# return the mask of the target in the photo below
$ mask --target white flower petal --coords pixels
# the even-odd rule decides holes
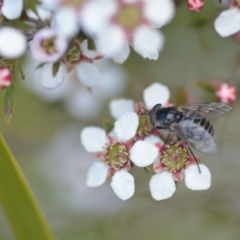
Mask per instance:
[[[39,76],[39,81],[41,86],[48,89],[54,89],[58,87],[63,83],[65,74],[65,70],[63,66],[62,65],[60,66],[58,71],[56,75],[54,76],[53,77],[52,64],[46,64],[39,70],[41,70],[41,74]]]
[[[159,52],[163,47],[165,40],[165,39],[162,33],[154,29],[152,29],[146,26],[141,26],[134,31],[133,42],[133,46],[135,50],[136,51],[144,58],[148,58],[152,60],[157,60],[158,56],[159,56]]]
[[[62,7],[55,13],[53,23],[54,21],[55,26],[61,34],[67,38],[71,38],[75,36],[78,33],[79,29],[78,23],[76,10],[72,7],[68,7],[64,6],[66,7]],[[66,22],[67,19],[67,24]]]
[[[123,142],[128,140],[135,136],[137,128],[139,123],[139,119],[137,114],[133,112],[126,112],[114,123],[114,130],[117,135],[118,139],[118,140],[123,141]]]
[[[130,49],[128,43],[126,42],[123,49],[114,56],[112,56],[112,60],[117,63],[122,64],[128,57],[130,53]]]
[[[100,71],[97,66],[93,63],[85,62],[80,62],[77,66],[77,75],[80,82],[85,86],[92,88],[96,88],[101,86],[103,81],[103,77]]]
[[[176,187],[172,174],[166,171],[163,171],[163,172],[156,174],[153,176],[152,176],[149,184],[152,197],[156,200],[163,200],[171,197],[176,190]]]
[[[121,115],[127,112],[134,112],[134,102],[133,100],[121,98],[122,99],[119,99],[111,100],[109,106],[111,115],[116,119],[120,118]]]
[[[90,1],[86,4],[83,7],[81,15],[82,15],[82,24],[84,29],[86,33],[92,35],[100,31],[105,27],[109,20],[111,16],[115,15],[114,14],[117,10],[117,4],[115,1],[109,0],[101,0],[97,1]]]
[[[88,40],[86,39],[84,40],[83,40],[80,47],[82,54],[86,57],[90,59],[93,59],[99,55],[99,53],[95,50],[89,50],[88,45]],[[95,42],[97,41],[96,39]]]
[[[107,57],[112,57],[119,53],[125,47],[127,40],[126,41],[124,32],[119,26],[115,25],[108,25],[110,26],[104,28],[97,36],[96,47],[98,52],[103,55]]]
[[[220,13],[220,14],[217,18],[214,23],[215,30],[223,37],[226,37],[238,32],[239,30],[240,32],[240,10],[236,7],[232,8],[231,8]]]
[[[164,143],[161,138],[158,137],[154,135],[150,135],[144,138],[145,143],[146,142],[148,142],[151,143],[154,147],[156,143],[159,143],[163,145]]]
[[[21,14],[23,7],[23,1],[21,0],[4,0],[2,4],[2,8],[1,9],[2,13],[6,18],[11,20],[14,19],[18,18]]]
[[[0,54],[2,57],[9,58],[17,58],[24,54],[25,51],[27,47],[27,42],[25,36],[19,31],[13,28],[9,27],[1,27],[0,32]]]
[[[118,171],[113,175],[111,183],[111,186],[113,190],[118,197],[123,200],[126,200],[133,196],[135,189],[134,179],[132,175],[126,171],[125,170],[121,170],[119,171]]]
[[[209,170],[205,165],[201,164],[199,164],[199,165],[201,172],[200,174],[199,171],[199,170],[196,164],[191,164],[193,165],[188,166],[185,171],[185,183],[188,188],[192,190],[204,190],[208,189],[211,185],[211,174]]]
[[[173,1],[171,0],[147,0],[144,8],[143,11],[144,16],[151,22],[153,27],[160,27],[165,24],[171,21],[175,13],[175,6]]]
[[[133,163],[137,166],[140,167],[145,167],[153,163],[157,157],[158,155],[158,149],[150,143],[149,142],[141,141],[137,141],[132,147],[130,150],[130,158]]]
[[[108,166],[103,163],[99,162],[94,162],[90,167],[87,176],[86,185],[90,187],[97,187],[103,184],[106,180],[108,173]]]
[[[154,83],[144,90],[143,95],[145,104],[147,108],[147,109],[151,109],[153,107],[157,104],[161,103],[164,106],[168,101],[170,96],[170,92],[169,90],[166,86],[159,83]]]
[[[86,151],[91,152],[98,152],[103,151],[103,148],[106,142],[106,133],[104,129],[97,127],[87,127],[83,129],[80,136],[81,142]]]

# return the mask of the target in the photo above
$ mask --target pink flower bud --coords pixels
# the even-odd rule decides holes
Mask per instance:
[[[12,81],[12,76],[9,68],[5,67],[0,67],[0,90],[5,88],[9,87]]]
[[[218,97],[219,101],[227,103],[231,103],[235,101],[236,99],[236,88],[233,86],[227,83],[222,83],[219,87],[217,91],[216,92],[216,96]]]
[[[198,12],[202,9],[204,4],[204,0],[188,0],[188,9],[192,11]]]

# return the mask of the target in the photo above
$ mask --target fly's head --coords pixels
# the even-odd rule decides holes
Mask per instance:
[[[161,104],[157,104],[149,111],[149,115],[151,124],[155,127],[162,128],[168,128],[169,125],[174,122],[175,112],[175,110],[170,107],[168,108],[162,108],[162,106]]]

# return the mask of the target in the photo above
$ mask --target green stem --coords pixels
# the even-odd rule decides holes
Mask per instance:
[[[12,154],[3,138],[0,133],[0,201],[2,205],[7,217],[18,240],[24,240],[28,239],[37,240],[49,240],[54,238],[44,218],[25,178],[17,162]]]

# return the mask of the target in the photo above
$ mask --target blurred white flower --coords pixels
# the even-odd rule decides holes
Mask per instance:
[[[33,40],[29,43],[31,52],[34,58],[40,61],[45,62],[55,62],[59,60],[64,54],[66,51],[68,44],[68,43],[65,37],[63,36],[57,31],[53,29],[48,28],[44,28],[44,29],[39,30],[34,36]]]
[[[21,82],[25,88],[34,93],[40,98],[45,101],[53,102],[62,101],[67,113],[71,116],[77,119],[86,120],[93,119],[99,116],[102,108],[108,99],[121,95],[126,86],[126,75],[122,67],[107,60],[99,60],[96,64],[101,72],[103,81],[100,87],[90,91],[81,85],[74,70],[70,73],[65,73],[64,69],[60,70],[57,76],[61,78],[55,81],[56,85],[63,77],[64,81],[56,89],[43,88],[40,84],[48,85],[54,83],[54,80],[52,76],[43,74],[43,69],[35,69],[40,63],[32,58],[29,55],[23,67],[26,76],[25,80]],[[46,66],[46,73],[51,74],[51,68]]]
[[[143,96],[145,105],[147,109],[150,109],[157,104],[160,103],[164,106],[166,106],[169,100],[170,96],[170,92],[167,86],[164,85],[160,83],[153,83],[143,91]],[[109,107],[111,115],[116,119],[118,119],[121,115],[127,111],[131,111],[133,112],[135,111],[134,106],[134,101],[130,99],[127,99],[122,98],[118,99],[114,99],[110,101]],[[139,108],[138,110],[137,108],[137,112],[141,112]],[[139,106],[140,109],[142,106]]]
[[[90,1],[82,8],[82,24],[85,32],[97,38],[96,45],[99,53],[112,58],[119,62],[125,61],[129,53],[129,45],[132,45],[133,47],[142,57],[157,60],[159,52],[162,48],[164,43],[164,38],[163,34],[154,28],[159,28],[170,21],[173,17],[175,12],[175,7],[172,0],[146,0],[142,1],[138,0],[131,1],[125,0],[99,0],[97,1]]]
[[[23,0],[2,0],[0,4],[0,11],[6,18],[11,20],[20,17],[23,7]]]
[[[152,177],[149,184],[152,197],[156,200],[161,200],[166,199],[171,197],[176,190],[176,186],[175,181],[180,182],[183,178],[183,173],[185,177],[185,183],[188,188],[192,190],[205,190],[209,188],[211,184],[211,174],[209,170],[205,165],[201,164],[196,165],[195,159],[191,156],[185,143],[183,142],[179,142],[171,145],[165,145],[164,147],[154,144],[155,148],[159,150],[159,155],[158,159],[154,164],[154,170],[157,174]]]
[[[214,23],[215,30],[223,37],[227,37],[236,33],[239,31],[240,31],[240,6],[238,1],[236,0],[232,2],[232,6],[229,9],[222,11],[216,19]]]
[[[0,56],[10,59],[13,58],[18,58],[24,54],[26,50],[27,46],[27,42],[25,36],[19,31],[13,28],[9,27],[4,27],[0,28]]]
[[[82,130],[80,138],[83,146],[88,152],[95,152],[99,154],[95,155],[103,161],[94,163],[93,163],[89,170],[86,184],[90,187],[96,187],[102,185],[106,180],[109,173],[112,177],[111,186],[118,197],[123,200],[126,200],[131,197],[134,193],[135,189],[134,180],[131,174],[127,172],[131,167],[129,159],[133,156],[129,150],[132,145],[131,139],[135,136],[138,125],[138,117],[136,113],[131,112],[127,112],[120,117],[114,124],[114,128],[113,130],[116,136],[115,138],[113,137],[107,136],[105,130],[101,128],[95,127],[87,127]]]
[[[6,67],[0,67],[0,90],[10,86],[10,85],[12,81],[12,77],[10,69]]]

